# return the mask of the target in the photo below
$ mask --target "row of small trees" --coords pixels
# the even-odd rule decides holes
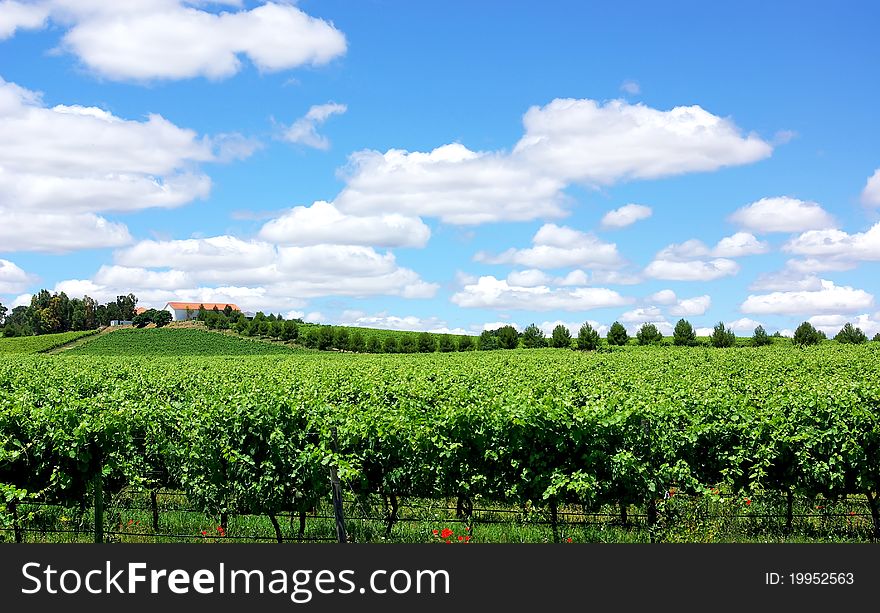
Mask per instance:
[[[87,295],[82,298],[70,298],[63,292],[51,293],[44,288],[32,296],[30,304],[17,306],[10,311],[0,303],[0,334],[7,337],[27,336],[97,329],[102,326],[108,326],[113,320],[133,320],[137,301],[135,294],[117,296],[116,300],[101,304]]]

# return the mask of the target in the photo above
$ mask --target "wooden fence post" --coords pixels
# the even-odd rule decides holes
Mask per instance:
[[[101,461],[99,459],[97,471],[93,479],[95,517],[94,538],[94,543],[102,543],[104,539],[104,525],[103,527],[104,513],[103,485]]]
[[[336,528],[337,536],[338,543],[347,543],[347,538],[344,515],[343,511],[341,486],[335,464],[330,463],[330,476]],[[334,453],[338,452],[336,443],[337,431],[333,427],[332,434],[332,446]]]

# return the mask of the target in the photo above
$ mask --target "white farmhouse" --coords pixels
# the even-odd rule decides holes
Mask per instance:
[[[181,302],[168,302],[163,309],[170,312],[172,316],[172,321],[184,321],[197,318],[200,307],[204,307],[206,310],[211,311],[216,307],[218,311],[222,311],[228,306],[234,311],[240,311],[240,309],[236,304],[218,303],[203,303]]]

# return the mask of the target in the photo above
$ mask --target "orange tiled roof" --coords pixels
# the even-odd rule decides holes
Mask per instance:
[[[170,302],[165,306],[169,306],[176,310],[185,310],[188,308],[192,310],[197,310],[202,306],[207,310],[213,310],[215,306],[219,310],[223,310],[228,306],[234,311],[238,311],[242,310],[235,304],[219,303],[204,303],[182,302]]]

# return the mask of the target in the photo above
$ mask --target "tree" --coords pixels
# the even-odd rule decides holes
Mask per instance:
[[[662,334],[653,323],[644,323],[638,331],[636,335],[636,338],[639,345],[659,345],[663,338]]]
[[[522,346],[527,349],[542,348],[546,346],[546,341],[545,336],[542,330],[533,323],[532,322],[524,331],[522,335]]]
[[[762,326],[758,325],[755,329],[753,333],[752,341],[753,345],[757,347],[769,345],[773,342]]]
[[[819,343],[822,339],[818,331],[814,327],[813,325],[806,321],[803,321],[797,328],[794,333],[792,340],[793,343],[801,346],[814,345]]]
[[[726,328],[724,322],[720,322],[714,326],[710,341],[712,345],[717,348],[724,348],[734,346],[736,339],[734,332],[730,328]]]
[[[519,343],[519,334],[513,326],[505,325],[497,330],[498,344],[501,349],[516,349]]]
[[[834,338],[835,341],[845,344],[859,344],[867,342],[868,338],[860,328],[854,327],[851,323],[847,322]]]
[[[172,315],[169,311],[163,310],[156,310],[152,317],[153,323],[158,327],[162,327],[172,322]]]
[[[410,334],[404,334],[400,340],[399,344],[401,353],[417,353],[419,348],[417,338]]]
[[[281,337],[282,341],[295,341],[298,337],[298,325],[293,321],[289,320],[284,322],[283,323],[283,329]]]
[[[418,351],[422,353],[427,353],[436,351],[436,344],[435,340],[431,334],[427,332],[421,332],[418,336],[417,345],[418,343]]]
[[[877,332],[872,339],[873,341],[880,342],[880,332]]]
[[[693,346],[697,344],[696,334],[691,324],[686,320],[682,318],[676,324],[673,333],[673,344],[677,346]]]
[[[366,349],[366,342],[362,332],[359,330],[354,330],[350,336],[349,343],[350,350],[357,353],[363,353]],[[283,325],[289,322],[283,322],[282,325]]]
[[[0,304],[0,325],[4,324],[5,318],[5,317],[8,311],[6,307],[1,303]]]
[[[329,350],[333,345],[335,338],[333,327],[329,325],[322,325],[319,327],[318,344],[318,349],[323,350]]]
[[[599,340],[599,334],[597,330],[595,330],[589,322],[585,322],[579,329],[577,340],[577,349],[583,351],[590,350],[594,350],[598,348]]]
[[[498,343],[497,335],[494,331],[484,330],[481,334],[478,340],[478,349],[482,351],[489,350],[494,350],[499,348]]]
[[[383,344],[383,352],[391,354],[394,353],[398,353],[400,349],[397,337],[391,334],[385,337]]]
[[[554,348],[571,348],[572,340],[571,334],[567,327],[562,324],[559,324],[554,327],[551,334],[550,345]]]
[[[333,347],[344,352],[349,349],[349,335],[348,330],[344,327],[337,327],[333,332]]]
[[[474,349],[474,343],[472,337],[467,335],[461,335],[458,339],[457,347],[458,351],[469,351]]]
[[[623,325],[616,321],[611,326],[606,336],[607,342],[613,346],[622,346],[627,344],[629,340],[629,337],[625,328]]]
[[[377,335],[373,334],[368,337],[366,343],[366,351],[370,353],[382,353],[382,345],[381,341]]]
[[[455,346],[451,336],[447,334],[443,334],[439,336],[438,346],[438,350],[443,353],[455,351]]]

